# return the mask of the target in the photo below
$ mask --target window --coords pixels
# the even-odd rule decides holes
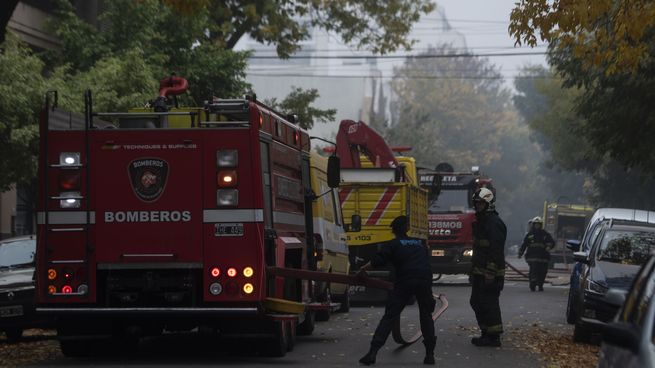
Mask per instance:
[[[655,232],[639,229],[632,229],[616,230],[610,229],[604,233],[596,254],[597,260],[602,261],[631,265],[641,265],[645,263],[648,258],[651,249],[655,249]]]
[[[635,323],[639,318],[639,307],[641,303],[642,295],[647,285],[653,282],[652,275],[653,264],[655,264],[655,257],[651,257],[645,265],[641,269],[635,278],[632,286],[628,294],[619,318],[621,321]],[[652,289],[650,293],[652,297]]]
[[[0,268],[9,267],[17,267],[29,265],[32,265],[34,261],[36,243],[34,239],[27,239],[23,240],[19,240],[4,243],[0,243]]]
[[[442,190],[439,195],[438,198],[430,203],[429,212],[435,213],[442,212],[463,212],[470,207],[468,203],[469,199],[468,190],[462,189],[464,190]]]

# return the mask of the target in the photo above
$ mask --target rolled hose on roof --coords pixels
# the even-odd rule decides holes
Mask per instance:
[[[184,78],[177,76],[174,75],[167,77],[160,80],[160,84],[159,97],[167,97],[171,95],[179,95],[187,91],[188,87],[188,81]]]

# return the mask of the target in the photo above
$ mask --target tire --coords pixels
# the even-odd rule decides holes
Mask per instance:
[[[315,313],[315,321],[323,322],[329,320],[331,312],[329,308],[322,310],[317,310]],[[319,295],[318,302],[331,303],[331,298],[330,289],[328,284],[323,292]]]
[[[264,355],[271,357],[281,357],[285,356],[288,349],[289,343],[289,331],[287,327],[289,323],[282,321],[275,321],[272,326],[273,334],[272,338],[268,339],[264,342]]]
[[[294,347],[295,347],[296,337],[296,329],[297,325],[295,321],[289,321],[287,327],[288,337],[287,352],[293,351]]]
[[[567,306],[566,315],[566,319],[568,324],[575,324],[578,318],[577,311],[577,309],[575,305],[575,299],[576,299],[574,295],[573,290],[570,289],[569,292]]]
[[[9,328],[5,329],[5,331],[7,342],[11,344],[16,343],[21,339],[23,333],[23,329],[19,327],[11,327],[13,328]]]
[[[302,323],[298,325],[297,330],[297,335],[304,336],[310,335],[313,333],[315,326],[315,312],[311,310],[307,310],[305,313],[305,319]]]
[[[336,311],[342,313],[348,313],[350,309],[350,300],[349,287],[347,287],[339,300],[338,300],[341,304],[340,308]]]
[[[589,330],[579,323],[576,323],[574,327],[573,340],[574,342],[583,343],[589,343],[591,339],[591,331]]]

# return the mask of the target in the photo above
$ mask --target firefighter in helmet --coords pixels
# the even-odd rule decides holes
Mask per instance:
[[[526,235],[519,251],[518,257],[521,258],[525,253],[525,258],[529,265],[529,286],[531,291],[535,291],[537,287],[539,291],[543,291],[543,285],[547,274],[548,266],[550,259],[550,251],[555,245],[554,241],[551,235],[543,229],[543,222],[541,218],[537,216],[531,220],[531,226],[530,231]]]
[[[365,271],[373,267],[379,267],[389,263],[393,264],[396,275],[396,279],[385,309],[385,313],[377,327],[371,342],[369,352],[358,361],[365,365],[375,364],[377,351],[383,346],[391,332],[394,322],[400,315],[405,306],[412,296],[415,296],[419,308],[420,322],[426,353],[423,364],[435,365],[434,352],[436,341],[432,316],[436,303],[432,291],[432,272],[429,262],[428,248],[421,239],[412,238],[407,236],[408,226],[408,218],[404,216],[397,216],[391,224],[392,231],[395,237],[366,264],[360,268],[360,273],[365,274]]]
[[[472,285],[470,304],[475,314],[482,336],[472,338],[471,343],[477,346],[489,346],[496,347],[501,346],[500,336],[503,330],[499,298],[504,285],[505,264],[504,249],[507,231],[506,226],[495,210],[495,198],[493,192],[487,188],[481,188],[476,190],[472,198],[476,213],[476,219],[473,225],[473,233],[474,239],[472,263],[472,268],[470,274],[470,281]]]

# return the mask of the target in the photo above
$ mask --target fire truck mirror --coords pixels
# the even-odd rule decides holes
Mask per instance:
[[[340,183],[340,158],[335,155],[331,155],[328,160],[327,176],[328,186],[331,188],[338,188]]]
[[[353,232],[360,232],[361,230],[361,216],[356,214],[353,214],[351,218],[350,231]]]

